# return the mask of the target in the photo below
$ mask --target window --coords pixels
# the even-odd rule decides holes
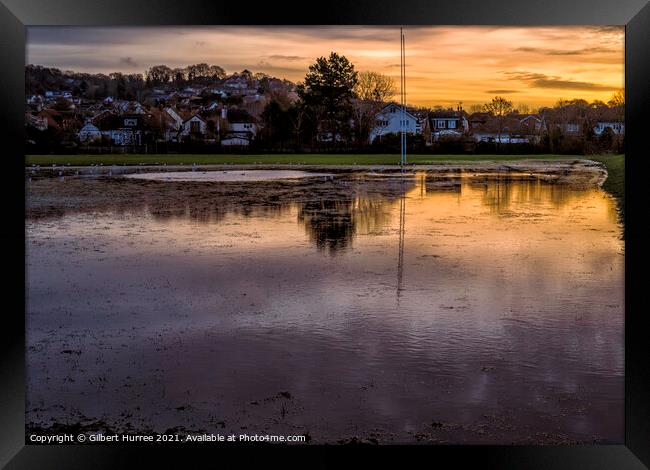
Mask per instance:
[[[437,128],[445,128],[445,120],[437,120],[436,125]]]
[[[455,120],[452,120],[448,121],[448,128],[451,129],[455,129],[456,127],[456,122]]]
[[[200,133],[201,129],[200,128],[200,122],[196,121],[192,121],[190,124],[190,132],[193,133]]]

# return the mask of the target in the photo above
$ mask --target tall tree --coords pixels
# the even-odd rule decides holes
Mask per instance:
[[[284,149],[284,145],[286,141],[290,136],[291,132],[291,124],[287,110],[283,103],[273,98],[265,107],[261,115],[263,126],[262,134],[266,144],[270,148],[275,148],[278,144],[280,149]]]
[[[354,89],[358,81],[358,74],[355,70],[353,64],[344,56],[332,52],[329,57],[319,57],[315,63],[309,66],[309,71],[305,77],[304,83],[298,85],[297,93],[314,115],[321,126],[325,127],[324,131],[332,133],[333,138],[336,139],[337,134],[344,132],[352,113],[351,102],[355,95]]]

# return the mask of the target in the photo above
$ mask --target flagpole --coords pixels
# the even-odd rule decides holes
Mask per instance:
[[[401,106],[401,147],[400,164],[403,171],[406,161],[406,113],[405,109],[406,103],[406,88],[405,65],[405,38],[403,32],[403,28],[400,28],[400,84]]]
[[[403,90],[404,86],[403,65],[403,30],[404,29],[400,28],[400,104],[401,108],[400,119],[400,166],[403,172],[404,143],[404,128],[403,124],[404,114],[404,95]]]

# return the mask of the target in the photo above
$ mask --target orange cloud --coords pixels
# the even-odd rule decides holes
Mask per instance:
[[[461,26],[406,27],[407,97],[410,104],[427,106],[484,103],[497,94],[511,95],[517,102],[537,106],[550,105],[561,99],[578,98],[608,100],[614,90],[624,87],[624,28],[616,26],[476,27]],[[199,27],[130,27],[126,28],[86,27],[28,27],[27,62],[87,72],[142,72],[156,63],[177,66],[205,62],[221,65],[229,72],[248,69],[267,73],[296,82],[302,80],[313,59],[334,51],[347,56],[359,70],[373,70],[392,76],[399,85],[399,28],[392,26],[375,27],[365,26],[274,26],[260,27],[203,26]]]

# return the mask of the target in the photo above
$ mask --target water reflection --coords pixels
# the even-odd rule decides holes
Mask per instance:
[[[623,249],[614,201],[600,189],[571,190],[526,177],[503,179],[475,175],[338,176],[332,181],[219,186],[122,183],[116,188],[98,180],[83,185],[89,195],[83,208],[69,205],[64,216],[27,220],[28,364],[30,419],[65,419],[73,409],[93,417],[135,416],[134,429],[149,426],[162,431],[183,421],[187,427],[214,430],[214,419],[225,421],[228,432],[264,430],[270,434],[310,433],[316,442],[332,442],[351,435],[367,436],[379,429],[396,442],[413,442],[416,435],[446,432],[448,442],[508,443],[551,433],[565,439],[621,441],[623,434]],[[279,392],[290,392],[292,399],[278,398]],[[432,421],[445,423],[432,431]]]
[[[600,189],[574,190],[567,186],[548,183],[537,177],[524,174],[464,174],[434,175],[418,173],[405,175],[389,174],[362,175],[358,174],[338,175],[335,179],[306,182],[263,182],[243,185],[229,184],[162,183],[139,185],[119,184],[127,192],[100,201],[99,206],[66,204],[64,208],[53,211],[55,216],[84,212],[109,211],[117,215],[147,214],[155,220],[166,223],[184,220],[208,224],[218,224],[233,218],[281,218],[295,212],[298,223],[304,226],[307,236],[318,250],[333,255],[351,249],[357,236],[379,233],[392,228],[403,237],[406,208],[412,199],[426,200],[432,217],[444,221],[447,216],[455,217],[456,209],[446,209],[455,206],[480,204],[496,216],[534,218],[542,214],[532,209],[561,211],[565,207],[578,204],[592,204],[589,199],[606,197]],[[609,220],[616,222],[616,212],[608,206]],[[93,181],[94,185],[111,184],[105,181]]]

